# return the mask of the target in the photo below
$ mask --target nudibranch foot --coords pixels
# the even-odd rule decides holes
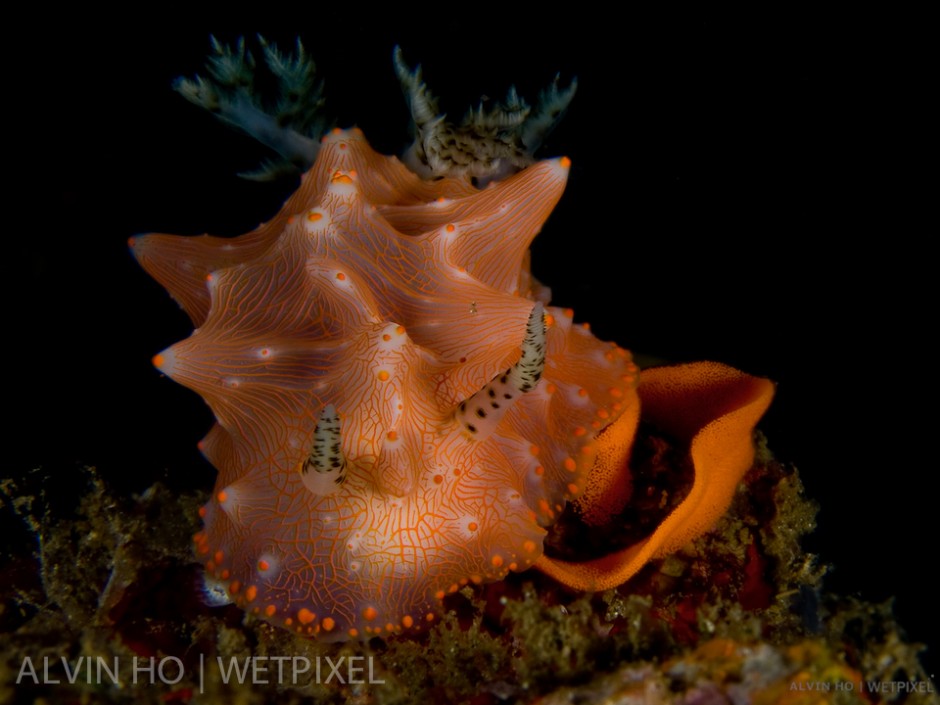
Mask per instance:
[[[314,163],[319,145],[319,138],[330,128],[323,115],[323,82],[316,79],[315,62],[307,55],[298,37],[295,54],[283,53],[259,35],[265,67],[276,83],[277,97],[272,101],[264,101],[258,82],[258,64],[241,37],[232,48],[210,36],[213,52],[205,66],[209,77],[179,78],[174,82],[174,89],[192,103],[207,110],[220,120],[246,133],[280,155],[280,160],[266,162],[261,168],[239,175],[252,180],[272,180],[283,174],[305,171]]]
[[[774,395],[774,384],[767,379],[754,377],[719,363],[703,362],[644,370],[639,389],[642,417],[686,446],[695,472],[690,492],[648,538],[605,556],[580,562],[567,561],[542,555],[536,563],[537,568],[571,588],[587,591],[599,591],[618,586],[628,580],[650,560],[668,555],[710,530],[730,506],[735,490],[754,460],[753,430],[756,424],[768,407]],[[598,467],[603,473],[612,470]]]

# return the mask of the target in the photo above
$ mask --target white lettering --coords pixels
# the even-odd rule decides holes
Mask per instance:
[[[149,676],[149,683],[154,684],[154,673],[155,669],[153,656],[147,659],[140,659],[135,656],[134,659],[132,683],[137,684],[138,682],[138,678],[141,672],[146,672]],[[140,666],[141,662],[144,662],[148,665]]]
[[[298,682],[297,677],[310,671],[311,665],[310,661],[307,657],[299,656],[292,657],[292,667],[293,671],[292,678],[292,684],[296,685]],[[298,664],[302,664],[302,668],[298,668]]]
[[[39,679],[32,661],[31,657],[27,656],[22,660],[21,667],[16,680],[16,684],[20,684],[25,674],[32,678],[33,683],[39,685]]]
[[[252,657],[252,684],[268,684],[269,682],[266,677],[268,670],[268,666],[259,664],[267,661],[267,657]],[[263,680],[259,674],[265,674]]]
[[[343,656],[340,657],[335,665],[330,657],[326,655],[325,659],[327,664],[331,667],[331,672],[324,683],[329,683],[334,675],[336,675],[340,683],[347,684],[339,670],[347,657]]]
[[[384,684],[386,680],[375,680],[373,673],[374,660],[371,655],[368,660],[369,666],[369,684]]]
[[[185,674],[185,670],[182,661],[177,657],[173,656],[169,656],[161,659],[158,666],[158,674],[161,682],[167,685],[174,685],[180,682],[183,678]],[[175,679],[170,679],[165,676],[164,672],[164,668],[168,661],[176,665],[177,673]]]
[[[119,667],[119,660],[116,655],[113,659],[113,670],[109,669],[106,659],[99,656],[97,659],[97,684],[103,684],[102,671],[107,673],[113,685],[120,685],[118,677]]]
[[[250,658],[246,658],[241,668],[239,668],[239,663],[237,657],[231,657],[228,670],[225,667],[222,657],[217,657],[217,659],[224,684],[229,684],[232,672],[236,673],[237,684],[244,684],[248,671]]]

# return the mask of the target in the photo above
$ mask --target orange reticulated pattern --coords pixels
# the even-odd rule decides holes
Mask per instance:
[[[565,188],[568,160],[545,160],[481,192],[460,180],[421,181],[396,160],[373,152],[358,130],[331,132],[298,190],[271,221],[238,238],[149,235],[131,240],[137,259],[187,311],[197,328],[191,337],[158,354],[154,363],[169,376],[203,396],[218,420],[199,447],[220,472],[216,488],[204,511],[205,528],[194,537],[197,555],[234,601],[268,621],[300,633],[327,639],[365,638],[419,628],[434,617],[444,596],[471,582],[493,581],[533,565],[542,553],[542,537],[565,503],[583,493],[596,455],[595,436],[627,410],[636,410],[636,369],[627,352],[572,323],[570,312],[546,305],[545,369],[535,388],[517,398],[487,437],[473,440],[453,417],[456,407],[518,361],[529,315],[544,291],[530,276],[527,250]],[[310,452],[319,415],[330,404],[339,416],[346,481],[327,494],[315,494],[301,479],[300,469]]]

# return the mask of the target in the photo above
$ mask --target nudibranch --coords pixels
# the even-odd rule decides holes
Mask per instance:
[[[567,310],[550,305],[549,292],[530,273],[528,248],[562,194],[571,166],[565,157],[540,161],[506,177],[498,163],[487,188],[479,189],[469,181],[475,170],[425,181],[397,160],[374,152],[358,129],[332,131],[323,138],[299,188],[270,221],[239,237],[148,235],[131,239],[132,250],[143,267],[170,291],[196,325],[193,335],[154,356],[160,371],[203,396],[218,420],[199,447],[219,472],[216,488],[201,513],[205,528],[193,538],[210,587],[259,617],[295,632],[328,640],[361,639],[415,630],[435,619],[444,598],[469,583],[491,582],[535,566],[576,588],[598,589],[625,581],[646,559],[675,548],[709,528],[723,511],[752,456],[751,429],[770,399],[771,385],[715,364],[652,374],[643,383],[627,350],[598,339]],[[689,440],[697,474],[692,493],[652,537],[624,554],[585,564],[565,563],[543,556],[543,537],[568,502],[577,501],[588,520],[601,521],[616,510],[642,397],[651,411]],[[418,75],[408,73],[399,57],[396,63],[415,112],[424,90]],[[691,400],[671,416],[669,399]]]

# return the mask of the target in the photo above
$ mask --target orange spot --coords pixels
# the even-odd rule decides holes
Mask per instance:
[[[571,318],[573,318],[574,312],[572,308],[565,308],[564,310],[563,308],[563,313],[566,317]]]
[[[238,580],[234,580],[230,585],[229,592],[233,594],[237,594],[241,589],[241,585]]]
[[[608,411],[604,408],[600,408],[597,412],[597,416],[603,419],[609,418],[610,415]]]
[[[342,272],[338,272],[336,275],[336,279],[342,281],[346,279],[346,275]]]
[[[334,127],[330,132],[334,135],[338,135],[342,134],[342,129],[338,127]]]
[[[449,585],[448,592],[451,593],[456,593],[459,589],[459,587],[457,583],[453,583],[450,587]]]
[[[614,356],[612,352],[608,351],[606,352],[605,352],[604,356],[606,360],[612,362],[614,358]]]
[[[578,486],[572,483],[571,483],[567,485],[568,492],[573,495],[577,495],[580,491]]]
[[[334,183],[351,184],[352,180],[349,175],[348,175],[338,171],[333,174],[332,181]]]
[[[571,165],[571,159],[566,156],[562,156],[559,161],[559,165],[563,168],[568,169]]]
[[[552,383],[548,383],[546,386],[546,392],[550,394],[554,394],[557,390],[557,389],[556,385]]]
[[[214,561],[210,560],[206,562],[206,570],[210,572],[211,572],[215,571],[216,565]]]
[[[467,527],[469,531],[473,532],[477,530],[479,525],[475,522],[470,522]]]
[[[447,232],[454,232],[455,230],[455,226],[452,224],[448,224],[445,228]]]
[[[246,600],[249,602],[253,601],[257,595],[257,586],[251,585],[246,589],[245,594]]]
[[[209,553],[209,546],[206,544],[202,544],[197,547],[197,552],[201,555],[205,555]]]
[[[322,621],[322,626],[323,630],[328,631],[332,631],[335,627],[335,620],[330,617],[325,617]]]
[[[436,599],[441,600],[443,600],[446,594],[443,590],[438,590],[435,594]]]
[[[293,619],[289,617],[287,617],[284,621],[285,626],[290,627],[293,623]]]
[[[382,339],[387,342],[391,340],[391,336],[388,334],[383,334]]]
[[[204,519],[206,517],[207,511],[207,510],[205,506],[201,506],[198,511],[198,513],[199,517]]]
[[[588,394],[587,390],[583,388],[579,388],[578,393],[578,395],[582,397],[586,397]]]
[[[401,335],[405,333],[405,327],[402,325],[398,325],[396,328],[396,334]]]
[[[585,322],[581,324],[582,328],[586,331],[590,330],[590,324],[587,322]]]
[[[530,540],[526,540],[523,544],[524,550],[530,553],[536,551],[536,545],[534,541]]]
[[[548,502],[544,499],[540,499],[538,503],[539,509],[545,514],[551,514],[551,510]]]
[[[390,622],[388,622],[385,626],[386,631],[391,632],[395,631],[395,625]]]
[[[213,280],[213,275],[210,273],[208,273],[205,277],[205,281],[208,282],[214,281]]]
[[[544,474],[544,467],[540,465],[536,467],[534,471],[536,475],[541,476]]]
[[[580,452],[584,455],[588,455],[592,453],[594,449],[593,445],[585,445],[580,448]]]
[[[227,493],[223,490],[217,493],[216,497],[218,502],[220,503],[224,503],[227,499]]]
[[[555,324],[555,319],[553,315],[551,314],[545,314],[544,318],[546,327],[550,327]]]
[[[370,621],[374,620],[378,615],[377,611],[374,607],[370,606],[362,610],[362,615],[365,620]]]
[[[387,438],[389,441],[393,441],[397,440],[397,432],[393,430],[387,433]]]
[[[615,387],[610,389],[609,392],[611,396],[616,397],[618,398],[623,396],[623,391],[620,389]]]
[[[355,638],[359,635],[358,629],[354,628],[350,628],[348,631],[349,636],[353,638]]]
[[[443,481],[443,476],[439,474],[435,474],[433,478],[433,482],[436,484],[441,484]]]
[[[538,455],[540,451],[539,446],[533,444],[533,445],[530,446],[530,453],[534,456],[538,456]]]
[[[378,379],[382,381],[386,381],[388,380],[390,375],[389,374],[386,370],[381,370],[378,374]]]
[[[316,212],[310,212],[307,216],[307,220],[311,222],[316,222],[323,218],[323,214]]]
[[[266,616],[271,617],[275,614],[277,609],[275,605],[269,604],[264,608],[264,612]]]
[[[230,576],[230,571],[227,569],[223,569],[220,574],[219,577],[223,580],[227,580]]]
[[[563,461],[564,468],[570,472],[574,472],[577,468],[577,463],[573,458],[569,456]]]
[[[214,555],[214,559],[215,563],[220,564],[222,563],[224,559],[224,555],[222,551],[218,550],[219,551],[216,551]]]
[[[296,217],[292,215],[293,216],[289,216],[287,220],[287,224],[290,225],[294,224],[296,220]]]
[[[479,575],[475,574],[470,577],[470,581],[474,583],[476,585],[478,585],[482,583],[482,577]]]
[[[156,367],[160,367],[164,364],[165,360],[161,353],[153,356],[152,360],[152,364]]]
[[[491,558],[491,562],[494,567],[498,568],[502,566],[504,561],[501,555],[495,555]]]
[[[342,142],[338,144],[340,150],[344,150],[347,148],[347,144],[344,142]]]
[[[581,426],[574,428],[573,434],[576,436],[581,437],[579,436],[584,436],[587,432],[585,428]]]
[[[262,559],[263,560],[259,560],[257,566],[259,571],[267,571],[270,567],[269,563],[266,561]]]
[[[316,615],[306,608],[302,608],[297,612],[297,617],[300,622],[305,625],[312,623],[316,619]]]
[[[402,623],[405,628],[409,628],[413,626],[414,620],[410,615],[406,615],[402,617]]]
[[[435,614],[428,612],[425,617],[426,621],[431,622],[435,619]]]

